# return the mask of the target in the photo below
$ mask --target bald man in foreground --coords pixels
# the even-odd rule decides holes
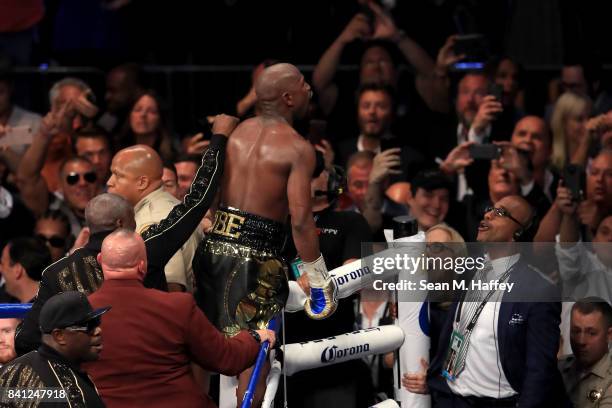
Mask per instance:
[[[97,258],[104,274],[104,283],[89,299],[93,307],[102,303],[112,305],[112,313],[106,315],[101,328],[115,335],[106,337],[99,361],[85,366],[108,408],[133,407],[163,408],[170,407],[214,407],[213,402],[196,384],[191,373],[190,360],[195,361],[204,368],[227,375],[235,375],[252,364],[256,359],[259,343],[268,340],[273,344],[275,340],[274,332],[267,330],[259,330],[255,334],[244,329],[231,338],[227,338],[212,325],[198,307],[190,293],[168,293],[144,287],[142,282],[147,270],[147,258],[144,240],[132,230],[120,229],[106,237]]]
[[[164,190],[162,181],[163,167],[162,160],[156,151],[146,145],[135,145],[119,151],[114,157],[111,164],[111,176],[107,182],[108,192],[120,195],[128,201],[134,207],[136,224],[136,231],[141,234],[149,228],[168,216],[173,207],[181,202]],[[194,281],[192,265],[192,261],[198,244],[203,237],[199,229],[195,229],[189,238],[179,251],[172,257],[164,269],[169,291],[186,291],[192,293]]]
[[[307,301],[305,309],[311,318],[320,319],[330,315],[335,309],[335,286],[328,274],[320,250],[312,212],[310,183],[315,167],[315,152],[311,144],[292,128],[293,120],[306,115],[312,90],[298,69],[291,64],[276,64],[265,69],[256,82],[258,115],[241,123],[234,131],[228,142],[224,174],[221,184],[220,201],[211,232],[199,247],[194,262],[196,277],[198,302],[212,323],[227,336],[232,336],[244,329],[265,328],[271,319],[281,311],[288,297],[287,267],[279,255],[286,237],[285,224],[290,214],[294,243],[303,262],[303,269],[308,278],[312,295],[318,302]],[[238,405],[244,395],[250,372],[245,372],[239,377]],[[253,405],[258,406],[263,396],[261,387],[266,374],[264,369]]]

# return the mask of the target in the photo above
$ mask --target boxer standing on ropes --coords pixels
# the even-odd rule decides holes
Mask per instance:
[[[293,120],[306,114],[311,96],[311,88],[297,68],[289,64],[276,64],[266,69],[257,80],[256,91],[259,107],[258,115],[241,123],[234,131],[228,143],[224,173],[221,184],[220,201],[212,231],[200,245],[194,259],[194,269],[198,291],[198,302],[211,322],[228,336],[233,336],[241,329],[262,329],[284,306],[288,296],[287,269],[285,262],[278,256],[285,239],[284,224],[290,214],[294,243],[304,264],[304,272],[308,277],[312,295],[305,305],[306,313],[312,318],[323,319],[335,311],[335,285],[329,276],[321,254],[312,214],[310,184],[315,166],[315,153],[313,147],[292,128]],[[240,374],[238,387],[239,405],[246,389],[251,369]],[[258,406],[263,398],[264,382],[268,369],[262,371],[253,406]]]

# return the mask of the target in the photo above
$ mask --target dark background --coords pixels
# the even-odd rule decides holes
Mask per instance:
[[[22,102],[34,110],[44,113],[48,107],[46,92],[54,81],[69,74],[85,79],[94,88],[99,100],[103,99],[104,75],[111,67],[124,62],[137,62],[144,65],[150,87],[155,88],[164,98],[171,110],[174,128],[181,136],[195,129],[195,118],[229,110],[249,89],[251,68],[268,57],[290,62],[300,66],[308,79],[320,56],[360,8],[356,0],[171,0],[135,0],[117,11],[108,11],[102,6],[106,0],[45,0],[46,15],[38,26],[32,68],[19,68]],[[448,35],[455,33],[482,33],[488,38],[492,55],[510,55],[526,69],[523,81],[529,113],[542,114],[546,100],[548,80],[558,74],[561,63],[569,61],[587,61],[603,68],[601,76],[607,85],[611,76],[612,54],[607,32],[608,8],[602,0],[397,0],[392,12],[398,26],[425,48],[434,59]],[[358,65],[357,51],[351,53],[350,48],[343,57],[339,80]]]

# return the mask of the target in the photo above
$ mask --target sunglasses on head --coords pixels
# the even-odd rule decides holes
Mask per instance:
[[[66,177],[66,181],[69,185],[73,185],[77,184],[81,176],[88,183],[92,183],[96,182],[97,178],[97,176],[95,172],[91,171],[90,172],[84,173],[83,174],[74,172],[69,173]]]
[[[66,330],[74,332],[81,332],[89,334],[93,334],[96,328],[100,326],[101,322],[101,318],[97,316],[97,318],[84,322],[82,326],[78,325],[70,326],[63,329]]]
[[[36,234],[36,238],[47,243],[51,246],[55,248],[62,248],[64,247],[66,243],[66,239],[56,235],[54,235],[50,237],[40,234]]]
[[[491,206],[490,206],[485,209],[485,214],[492,211],[495,216],[504,217],[508,218],[521,227],[524,228],[523,224],[511,215],[509,211],[504,208],[498,208]]]

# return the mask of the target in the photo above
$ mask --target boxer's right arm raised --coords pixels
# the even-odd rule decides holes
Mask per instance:
[[[316,161],[313,147],[307,141],[301,140],[297,143],[295,160],[293,160],[287,184],[288,205],[291,218],[293,238],[297,250],[304,263],[304,271],[308,278],[310,289],[310,298],[306,300],[304,308],[307,315],[313,319],[323,319],[333,314],[337,306],[335,281],[329,276],[323,257],[320,252],[318,239],[312,211],[310,184]]]

